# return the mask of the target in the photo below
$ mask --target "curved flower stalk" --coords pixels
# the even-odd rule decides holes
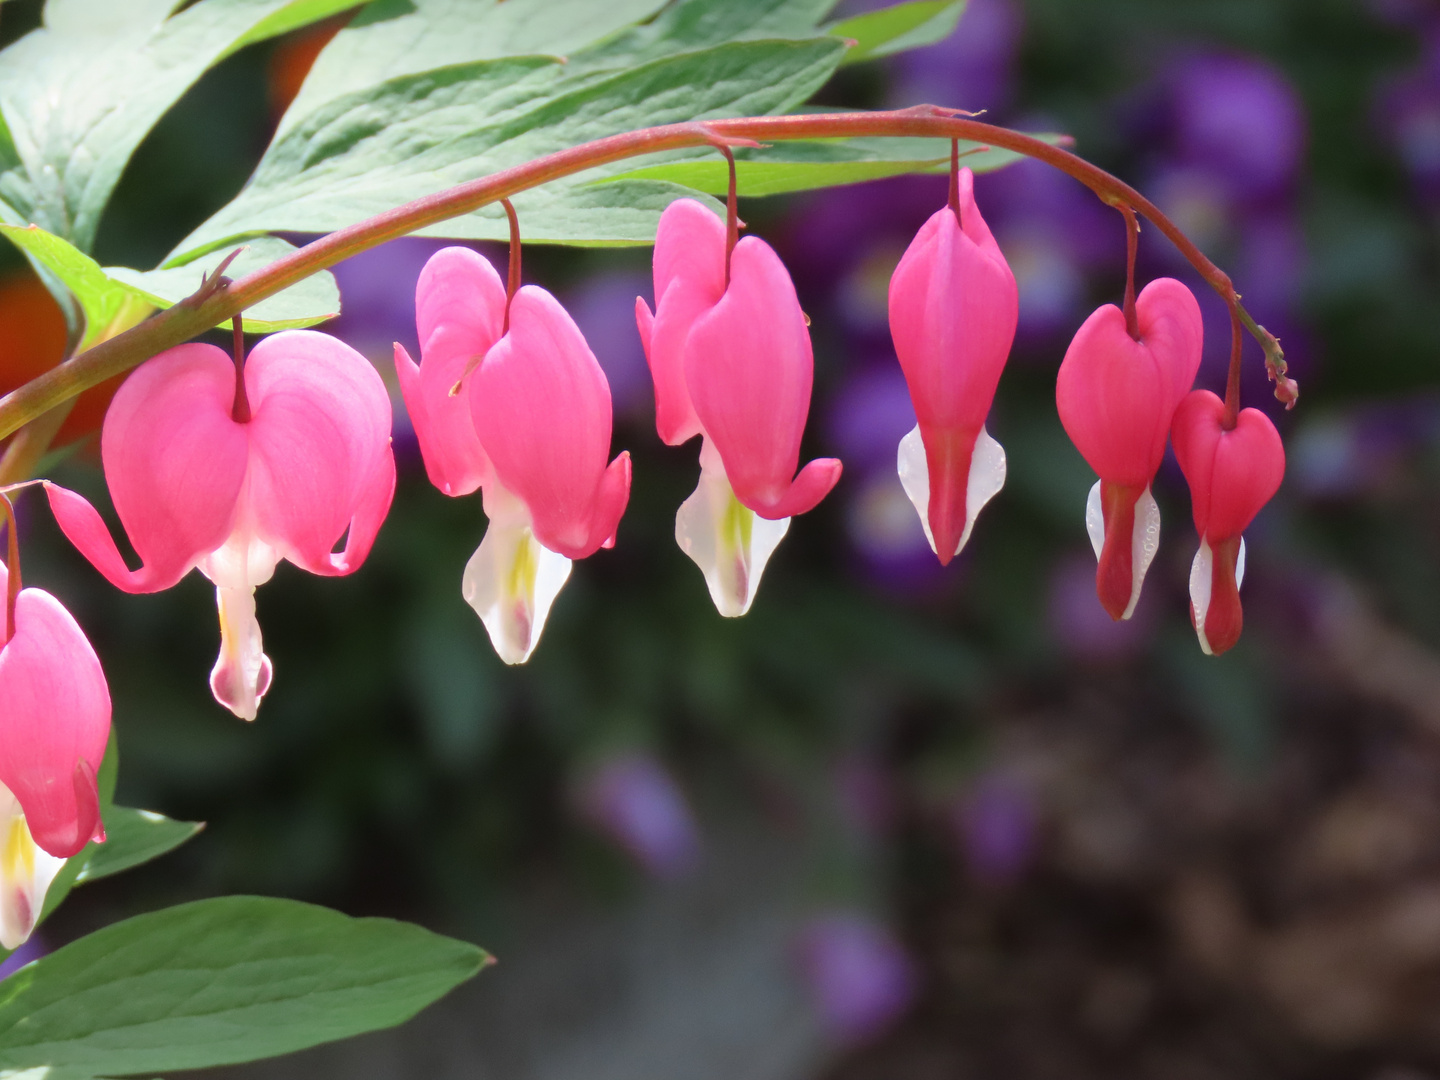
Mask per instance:
[[[931,546],[943,564],[948,564],[966,544],[980,509],[1003,488],[1007,468],[1003,448],[986,431],[985,422],[1018,325],[1018,291],[1014,277],[974,201],[972,171],[963,168],[956,172],[951,204],[932,215],[909,245],[890,281],[889,318],[895,349],[909,387],[918,423],[899,445],[898,469],[902,484],[920,516]]]
[[[378,373],[362,356],[332,337],[311,331],[291,331],[266,337],[252,351],[240,379],[225,352],[209,344],[183,344],[145,362],[116,394],[102,429],[101,449],[106,478],[116,511],[143,565],[130,571],[100,516],[82,496],[47,482],[51,507],[66,536],[112,584],[132,594],[165,590],[196,566],[215,584],[223,639],[210,682],[215,698],[239,717],[252,720],[271,682],[272,666],[263,649],[253,590],[268,580],[282,558],[320,576],[346,575],[362,565],[391,503],[395,480],[389,399]],[[344,535],[343,551],[333,550]]]
[[[96,773],[104,755],[110,732],[111,704],[107,684],[96,653],[71,615],[51,594],[37,588],[11,589],[10,571],[0,564],[0,592],[9,598],[0,608],[0,732],[0,946],[12,950],[28,939],[42,910],[47,889],[66,860],[92,840],[104,841]],[[17,546],[12,539],[10,553],[18,587]]]
[[[1161,464],[1174,413],[1193,383],[1202,355],[1203,327],[1199,305],[1187,286],[1171,278],[1160,278],[1148,284],[1134,303],[1135,335],[1127,328],[1126,315],[1115,305],[1103,305],[1089,317],[1076,334],[1060,367],[1056,390],[1057,408],[1066,433],[1099,477],[1087,500],[1086,526],[1098,560],[1097,591],[1104,609],[1116,620],[1131,618],[1139,598],[1144,577],[1158,547],[1161,515],[1149,488]]]
[[[727,257],[727,228],[709,209],[693,199],[672,202],[660,218],[654,254],[655,313],[637,297],[636,318],[656,389],[657,431],[672,446],[701,434],[701,477],[696,490],[682,505],[676,517],[676,542],[704,573],[713,602],[723,616],[742,616],[751,605],[766,563],[787,530],[790,518],[813,508],[838,482],[842,464],[836,459],[815,459],[797,472],[801,439],[810,404],[814,363],[807,324],[788,272],[772,248],[754,236],[739,241]]]
[[[507,307],[506,290],[490,263],[469,249],[447,247],[430,258],[417,284],[417,319],[423,355],[418,366],[400,344],[395,346],[396,371],[432,483],[447,495],[460,496],[481,488],[489,525],[462,578],[462,594],[482,620],[501,659],[510,665],[525,662],[536,646],[553,601],[570,574],[572,561],[614,544],[616,528],[628,502],[631,468],[626,451],[607,464],[613,422],[607,378],[570,316],[550,293],[533,285],[518,289]]]
[[[1241,410],[1227,429],[1227,405],[1210,391],[1192,390],[1175,412],[1171,436],[1179,464],[1191,490],[1193,519],[1201,541],[1190,575],[1191,615],[1203,652],[1217,656],[1234,646],[1242,630],[1243,614],[1238,592],[1245,570],[1245,549],[1242,532],[1279,488],[1284,475],[1285,455],[1281,438],[1269,418],[1254,408]]]

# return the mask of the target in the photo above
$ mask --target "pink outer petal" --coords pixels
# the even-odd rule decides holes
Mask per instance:
[[[611,538],[628,499],[630,464],[624,453],[607,468],[612,422],[610,390],[603,372],[577,326],[556,299],[542,288],[527,286],[518,291],[511,305],[510,330],[489,352],[478,370],[470,378],[467,391],[476,429],[491,458],[498,482],[528,505],[536,538],[548,549],[572,559],[585,558]]]
[[[1193,519],[1198,533],[1216,550],[1224,541],[1238,537],[1278,489],[1283,479],[1285,464],[1284,444],[1270,419],[1254,408],[1241,409],[1234,429],[1225,432],[1221,426],[1225,403],[1210,391],[1195,390],[1185,397],[1176,412],[1171,434],[1176,456],[1191,490]]]
[[[672,201],[663,214],[658,228],[654,256],[656,311],[652,319],[642,300],[637,300],[637,319],[656,391],[657,432],[667,444],[677,445],[701,432],[687,386],[684,359],[685,342],[696,320],[719,301],[725,290],[725,226],[709,208],[691,198]]]
[[[310,331],[290,331],[266,337],[252,351],[246,364],[246,380],[252,409],[249,496],[259,535],[294,563],[316,574],[332,575],[352,573],[364,559],[389,506],[394,486],[394,464],[390,446],[390,402],[379,374],[359,353],[328,335]],[[348,528],[350,533],[344,553],[336,557],[332,548]]]
[[[809,334],[789,275],[775,251],[756,237],[742,239],[733,251],[730,284],[719,302],[695,322],[685,349],[685,375],[696,413],[720,457],[737,500],[764,518],[773,519],[793,515],[792,506],[811,507],[828,489],[829,466],[813,464],[801,490],[792,493],[801,439],[812,393],[813,359]]]
[[[978,431],[987,415],[1017,327],[1018,293],[1014,278],[971,200],[961,206],[967,227],[962,231],[948,207],[933,215],[912,242],[893,275],[889,291],[889,316],[893,340],[922,429]]]
[[[54,597],[40,589],[28,588],[20,592],[16,607],[16,633],[0,652],[0,763],[0,780],[19,800],[37,845],[61,859],[76,854],[90,839],[103,837],[95,775],[104,754],[110,731],[111,702],[100,662],[78,625]]]
[[[1160,467],[1173,413],[1193,382],[1201,357],[1204,333],[1199,306],[1190,290],[1175,279],[1161,278],[1149,283],[1135,303],[1140,341],[1130,338],[1121,309],[1111,304],[1095,310],[1076,334],[1058,372],[1056,398],[1060,419],[1072,441],[1101,479],[1117,486],[1143,488]]]
[[[470,249],[451,246],[434,254],[421,272],[416,291],[417,324],[423,359],[418,368],[400,345],[395,346],[396,371],[407,408],[415,428],[430,480],[444,493],[457,497],[475,491],[487,478],[490,465],[476,434],[464,396],[449,394],[473,358],[482,357],[500,336],[505,308],[505,287],[490,262]]]
[[[231,419],[234,389],[233,361],[220,349],[205,344],[186,344],[164,352],[139,366],[117,393],[106,416],[101,445],[106,478],[117,513],[143,565],[138,571],[129,571],[98,514],[83,498],[62,488],[46,485],[52,509],[67,538],[116,586],[128,592],[151,592],[173,585],[204,555],[221,545],[231,529],[247,459],[246,429]]]

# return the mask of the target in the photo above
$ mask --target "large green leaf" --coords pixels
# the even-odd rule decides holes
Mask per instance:
[[[897,52],[938,42],[953,32],[965,9],[965,0],[911,0],[886,8],[861,14],[830,25],[827,30],[835,36],[852,40],[855,44],[845,58],[846,64],[887,56]]]
[[[103,844],[95,845],[75,879],[77,884],[93,881],[146,863],[164,854],[197,835],[204,827],[204,823],[174,820],[153,812],[112,805],[104,816],[107,838]]]
[[[0,232],[24,251],[36,264],[45,268],[76,299],[82,311],[85,327],[82,349],[101,337],[110,326],[141,307],[168,307],[192,294],[200,285],[202,273],[215,269],[230,249],[215,252],[183,268],[143,272],[120,267],[104,268],[66,241],[35,226],[23,228],[0,223]],[[243,314],[247,329],[260,333],[315,324],[340,312],[340,298],[333,275],[322,271],[262,302]],[[226,272],[233,280],[269,264],[295,248],[275,237],[260,237],[249,242],[246,249],[230,265]]]
[[[742,196],[764,196],[865,181],[907,173],[949,172],[950,140],[914,138],[865,138],[846,141],[784,142],[758,150],[736,151],[737,189]],[[728,165],[713,151],[702,158],[638,167],[603,182],[639,180],[665,181],[719,196],[728,188]],[[996,170],[1019,160],[1021,155],[1002,149],[961,142],[962,163],[977,173]],[[1047,141],[1058,141],[1059,135],[1040,135]]]
[[[419,196],[595,138],[640,127],[704,117],[780,112],[800,104],[831,75],[846,47],[839,40],[823,36],[808,40],[766,40],[732,43],[669,56],[617,71],[601,70],[580,57],[565,65],[541,58],[482,61],[399,78],[331,102],[273,144],[241,194],[182,244],[176,262],[256,233],[274,231],[324,232],[336,229]],[[662,206],[681,191],[649,180],[600,187],[589,183],[605,169],[515,197],[526,239],[562,241],[650,242]],[[481,237],[505,236],[504,214],[494,207],[430,230],[435,235]]]
[[[479,948],[391,919],[359,919],[296,901],[250,897],[226,897],[195,902],[132,918],[88,935],[25,968],[0,985],[0,1069],[22,1069],[45,1065],[92,1075],[164,1072],[256,1060],[398,1024],[479,971],[489,958]]]
[[[86,251],[91,247],[105,205],[131,154],[161,116],[211,65],[239,45],[353,7],[365,0],[202,0],[173,15],[183,0],[48,0],[42,26],[0,52],[0,114],[5,128],[0,142],[0,217],[16,225],[36,224]]]

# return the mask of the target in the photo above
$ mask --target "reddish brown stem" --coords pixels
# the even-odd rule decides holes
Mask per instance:
[[[959,158],[958,139],[951,138],[951,155],[949,185],[948,204],[955,217],[957,225],[962,225],[959,197]]]
[[[1238,422],[1238,413],[1240,409],[1240,385],[1243,336],[1241,321],[1238,313],[1233,307],[1230,312],[1232,333],[1231,352],[1225,399],[1225,411],[1222,417],[1222,429],[1233,430]]]
[[[227,287],[176,306],[50,370],[0,399],[0,439],[64,400],[129,369],[162,350],[185,341],[283,289],[358,252],[549,182],[591,168],[643,154],[705,146],[758,146],[758,140],[827,139],[869,136],[961,139],[1006,149],[1040,160],[1078,179],[1109,205],[1126,204],[1156,225],[1226,302],[1265,349],[1272,377],[1292,395],[1279,344],[1243,310],[1230,280],[1155,205],[1129,185],[1068,151],[1033,137],[964,117],[937,106],[919,106],[906,110],[870,113],[809,114],[678,123],[615,135],[563,150],[419,199],[323,237]]]
[[[232,411],[232,419],[238,423],[248,423],[252,417],[244,375],[245,354],[243,320],[241,313],[237,312],[232,318],[233,342],[233,354],[235,374],[235,384]]]
[[[15,616],[17,599],[22,586],[17,523],[13,505],[8,495],[0,492],[0,509],[3,509],[7,531],[7,555],[6,564],[8,575],[6,602],[6,644],[13,638],[16,628]]]
[[[728,178],[726,212],[726,244],[725,277],[727,288],[729,284],[733,251],[738,241],[739,222],[738,215],[738,189],[736,164],[733,152],[729,146],[722,143],[717,147],[725,157],[728,168]]]
[[[501,198],[501,202],[507,214],[510,236],[509,243],[506,303],[503,321],[502,335],[508,333],[511,301],[520,286],[521,274],[521,245],[518,218],[512,203],[508,198]]]
[[[1127,258],[1126,283],[1124,297],[1124,313],[1127,331],[1133,340],[1140,341],[1136,308],[1135,270],[1140,226],[1133,209],[1122,203],[1118,208],[1125,220],[1127,236]]]

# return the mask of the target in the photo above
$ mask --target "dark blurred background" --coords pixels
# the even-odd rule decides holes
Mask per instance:
[[[904,245],[944,198],[943,177],[906,178],[741,206],[750,227],[782,250],[813,325],[818,371],[806,452],[841,455],[845,479],[818,510],[795,521],[745,619],[721,620],[673,537],[673,516],[698,474],[693,449],[661,446],[632,310],[636,293],[650,297],[648,252],[526,248],[525,274],[567,302],[611,378],[617,445],[635,456],[634,493],[615,548],[578,564],[528,666],[505,669],[458,591],[461,569],[484,529],[478,498],[450,500],[428,485],[396,394],[401,480],[393,511],[362,573],[323,581],[283,564],[258,600],[276,683],[253,726],[214,705],[205,682],[219,639],[209,585],[198,575],[155,597],[118,594],[63,543],[40,503],[27,499],[26,580],[58,593],[94,638],[111,680],[121,752],[120,801],[210,823],[199,839],[154,866],[78,891],[40,936],[51,946],[125,914],[216,892],[263,892],[413,920],[484,943],[501,964],[406,1028],[233,1073],[236,1077],[869,1078],[1339,1078],[1411,1080],[1440,1077],[1440,7],[1426,0],[974,0],[946,43],[844,71],[818,101],[864,108],[937,101],[1021,128],[1072,133],[1077,151],[1141,187],[1234,277],[1253,314],[1281,337],[1304,396],[1290,415],[1270,398],[1257,346],[1247,350],[1246,403],[1270,411],[1290,454],[1285,487],[1250,530],[1244,639],[1223,659],[1203,657],[1187,620],[1186,579],[1196,543],[1183,482],[1171,458],[1157,480],[1164,540],[1134,620],[1113,625],[1096,600],[1082,508],[1092,479],[1053,411],[1054,374],[1070,333],[1123,286],[1123,223],[1070,179],[1029,162],[979,179],[978,200],[1021,284],[1021,331],[989,425],[1010,454],[1010,480],[953,566],[940,569],[895,476],[895,444],[915,422],[886,331],[885,288]],[[207,76],[151,134],[128,170],[98,240],[100,262],[148,267],[241,186],[321,40],[312,34],[244,50]],[[347,311],[330,328],[372,358],[392,385],[391,341],[414,348],[413,283],[436,242],[405,240],[337,268]],[[0,287],[0,362],[10,381],[59,359],[64,327],[9,250]],[[1203,385],[1220,388],[1227,347],[1224,310],[1153,228],[1141,234],[1141,279],[1172,273],[1192,283],[1208,316]],[[50,467],[56,479],[103,499],[93,435]],[[36,3],[5,4],[4,40],[34,24]],[[99,424],[101,399],[70,430]]]

